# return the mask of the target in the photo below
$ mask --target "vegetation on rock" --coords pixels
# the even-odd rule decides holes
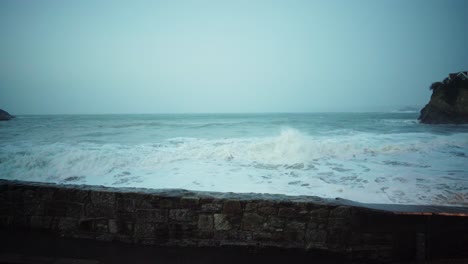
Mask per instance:
[[[468,123],[468,78],[465,71],[457,74],[450,74],[449,77],[441,82],[435,82],[431,84],[430,89],[433,93],[429,102],[421,111],[421,113],[418,119],[423,123],[434,124],[459,124]]]

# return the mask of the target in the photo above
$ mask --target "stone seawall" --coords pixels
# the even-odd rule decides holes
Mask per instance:
[[[468,252],[467,217],[457,217],[421,215],[402,215],[350,205],[337,200],[305,196],[195,192],[183,190],[159,190],[128,188],[111,188],[96,186],[61,185],[0,180],[0,228],[28,230],[39,230],[56,233],[63,236],[108,241],[116,241],[164,246],[216,247],[225,246],[246,246],[291,248],[307,250],[322,250],[344,255],[354,259],[367,259],[383,261],[405,260],[452,256],[462,256]],[[451,239],[452,242],[436,242],[442,239]],[[461,239],[454,240],[453,234]]]

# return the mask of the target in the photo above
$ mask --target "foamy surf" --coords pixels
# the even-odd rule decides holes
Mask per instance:
[[[188,116],[153,116],[99,117],[47,117],[48,126],[40,126],[41,118],[23,119],[1,126],[0,177],[5,179],[114,186],[124,186],[154,188],[180,188],[196,190],[215,191],[277,193],[293,195],[316,195],[329,198],[340,197],[363,202],[383,203],[467,205],[468,181],[468,140],[466,127],[430,127],[407,121],[407,116],[388,114],[383,116],[329,115],[323,116],[294,116],[288,120],[283,115],[255,116],[198,117]]]

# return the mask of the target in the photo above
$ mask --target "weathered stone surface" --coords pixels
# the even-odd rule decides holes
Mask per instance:
[[[109,221],[108,224],[108,228],[110,233],[114,234],[118,233],[118,225],[116,221],[117,220],[112,219],[107,220]]]
[[[194,217],[194,212],[188,209],[172,209],[170,210],[169,211],[169,218],[173,220],[180,221],[192,221]]]
[[[257,208],[257,212],[262,215],[270,216],[275,215],[277,214],[278,210],[276,207],[270,206],[261,206]]]
[[[299,216],[299,213],[294,208],[282,207],[284,208],[279,208],[278,216],[282,217],[293,218]]]
[[[196,208],[198,207],[200,198],[196,197],[182,197],[180,200],[180,204],[182,208]]]
[[[36,229],[50,229],[51,227],[51,225],[52,217],[46,216],[31,216],[30,222],[31,226],[31,228]]]
[[[94,231],[98,232],[99,233],[108,233],[109,231],[109,225],[108,227],[109,222],[108,219],[104,218],[99,218],[94,220]]]
[[[198,246],[221,246],[226,245],[292,248],[307,249],[321,249],[339,253],[363,256],[371,256],[376,259],[388,258],[395,252],[414,250],[414,231],[420,232],[427,223],[426,218],[400,216],[361,208],[334,201],[327,203],[317,198],[301,197],[292,198],[253,194],[211,194],[182,191],[171,192],[167,191],[161,192],[143,189],[140,194],[133,189],[129,192],[119,189],[114,190],[115,196],[109,193],[109,188],[78,186],[76,190],[68,186],[57,186],[52,184],[20,183],[0,180],[0,228],[27,229],[39,229],[46,232],[51,231],[65,236],[110,241],[119,241],[155,245]],[[442,241],[449,243],[453,237],[464,236],[468,242],[467,222],[460,221],[456,234]],[[272,197],[271,200],[258,197]],[[435,216],[432,221],[438,221]],[[456,247],[456,242],[450,245]]]
[[[327,231],[323,230],[310,229],[306,231],[305,238],[307,245],[308,248],[316,248],[321,249],[326,248],[327,242]]]
[[[136,211],[137,221],[142,222],[152,222],[150,223],[159,222],[166,222],[167,220],[167,209],[140,209]]]
[[[295,231],[304,232],[306,227],[306,223],[302,222],[294,221],[290,221],[285,224],[285,230],[291,231]]]
[[[59,218],[57,228],[60,231],[67,232],[76,230],[78,226],[78,220],[74,218],[66,217],[61,217],[63,218]]]
[[[328,218],[328,223],[327,228],[332,229],[336,229],[345,228],[349,226],[350,224],[350,219],[348,218],[330,218],[329,220]]]
[[[66,201],[47,201],[45,204],[45,214],[50,216],[65,217],[67,216],[68,204]]]
[[[285,220],[282,218],[274,216],[269,216],[265,221],[263,225],[263,230],[267,230],[273,232],[277,231],[275,232],[283,231],[285,223]]]
[[[112,205],[107,203],[90,203],[85,205],[85,216],[88,217],[100,217],[111,218],[115,218],[116,216],[115,206]]]
[[[212,230],[214,226],[213,220],[213,216],[208,214],[201,214],[199,215],[198,224],[198,228],[201,230]]]
[[[247,203],[245,207],[245,211],[248,212],[255,211],[257,208],[257,204],[252,202],[248,203]]]
[[[223,213],[228,214],[238,214],[242,213],[242,209],[241,206],[240,201],[234,200],[228,200],[224,202],[223,209]]]
[[[134,234],[135,238],[154,238],[155,234],[155,225],[151,223],[149,223],[137,222],[134,227]]]
[[[84,208],[83,204],[77,203],[71,202],[73,203],[68,203],[66,216],[67,215],[69,217],[79,218],[83,216],[84,212]]]
[[[30,202],[28,203],[24,203],[22,204],[22,208],[18,207],[17,208],[18,210],[19,208],[21,212],[17,212],[26,215],[44,215],[44,207],[42,203],[38,202]]]
[[[310,217],[313,218],[327,218],[329,215],[329,209],[325,208],[318,208],[320,209],[311,210],[309,213]]]
[[[114,205],[116,200],[115,197],[116,196],[114,192],[91,192],[90,194],[91,202],[94,204],[103,204]]]
[[[339,218],[345,218],[350,217],[351,212],[351,208],[347,206],[340,206],[330,211],[330,217]]]
[[[214,224],[215,230],[229,230],[232,228],[225,214],[214,214]]]
[[[158,208],[177,208],[179,204],[179,203],[178,199],[174,198],[161,198],[159,201]]]
[[[245,230],[259,230],[263,227],[264,221],[264,217],[261,216],[255,213],[244,213],[244,215],[242,219],[242,229]]]
[[[216,213],[221,211],[222,207],[222,203],[218,202],[214,202],[212,203],[202,204],[201,209],[202,212],[212,213]]]
[[[128,199],[122,198],[117,200],[117,210],[121,212],[126,212],[133,213],[135,210],[135,200],[131,199]]]

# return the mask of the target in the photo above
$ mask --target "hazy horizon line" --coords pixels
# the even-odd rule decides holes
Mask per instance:
[[[383,111],[385,110],[377,111],[361,111],[355,110],[357,111],[281,111],[249,112],[153,112],[131,113],[74,113],[58,113],[36,114],[14,114],[14,116],[59,116],[57,115],[66,116],[91,115],[217,115],[215,114],[224,115],[237,115],[241,114],[243,115],[256,114],[254,115],[263,114],[298,114],[331,113],[393,113],[391,112],[400,113],[416,113],[420,111],[418,110],[413,111],[409,110],[391,110]]]

